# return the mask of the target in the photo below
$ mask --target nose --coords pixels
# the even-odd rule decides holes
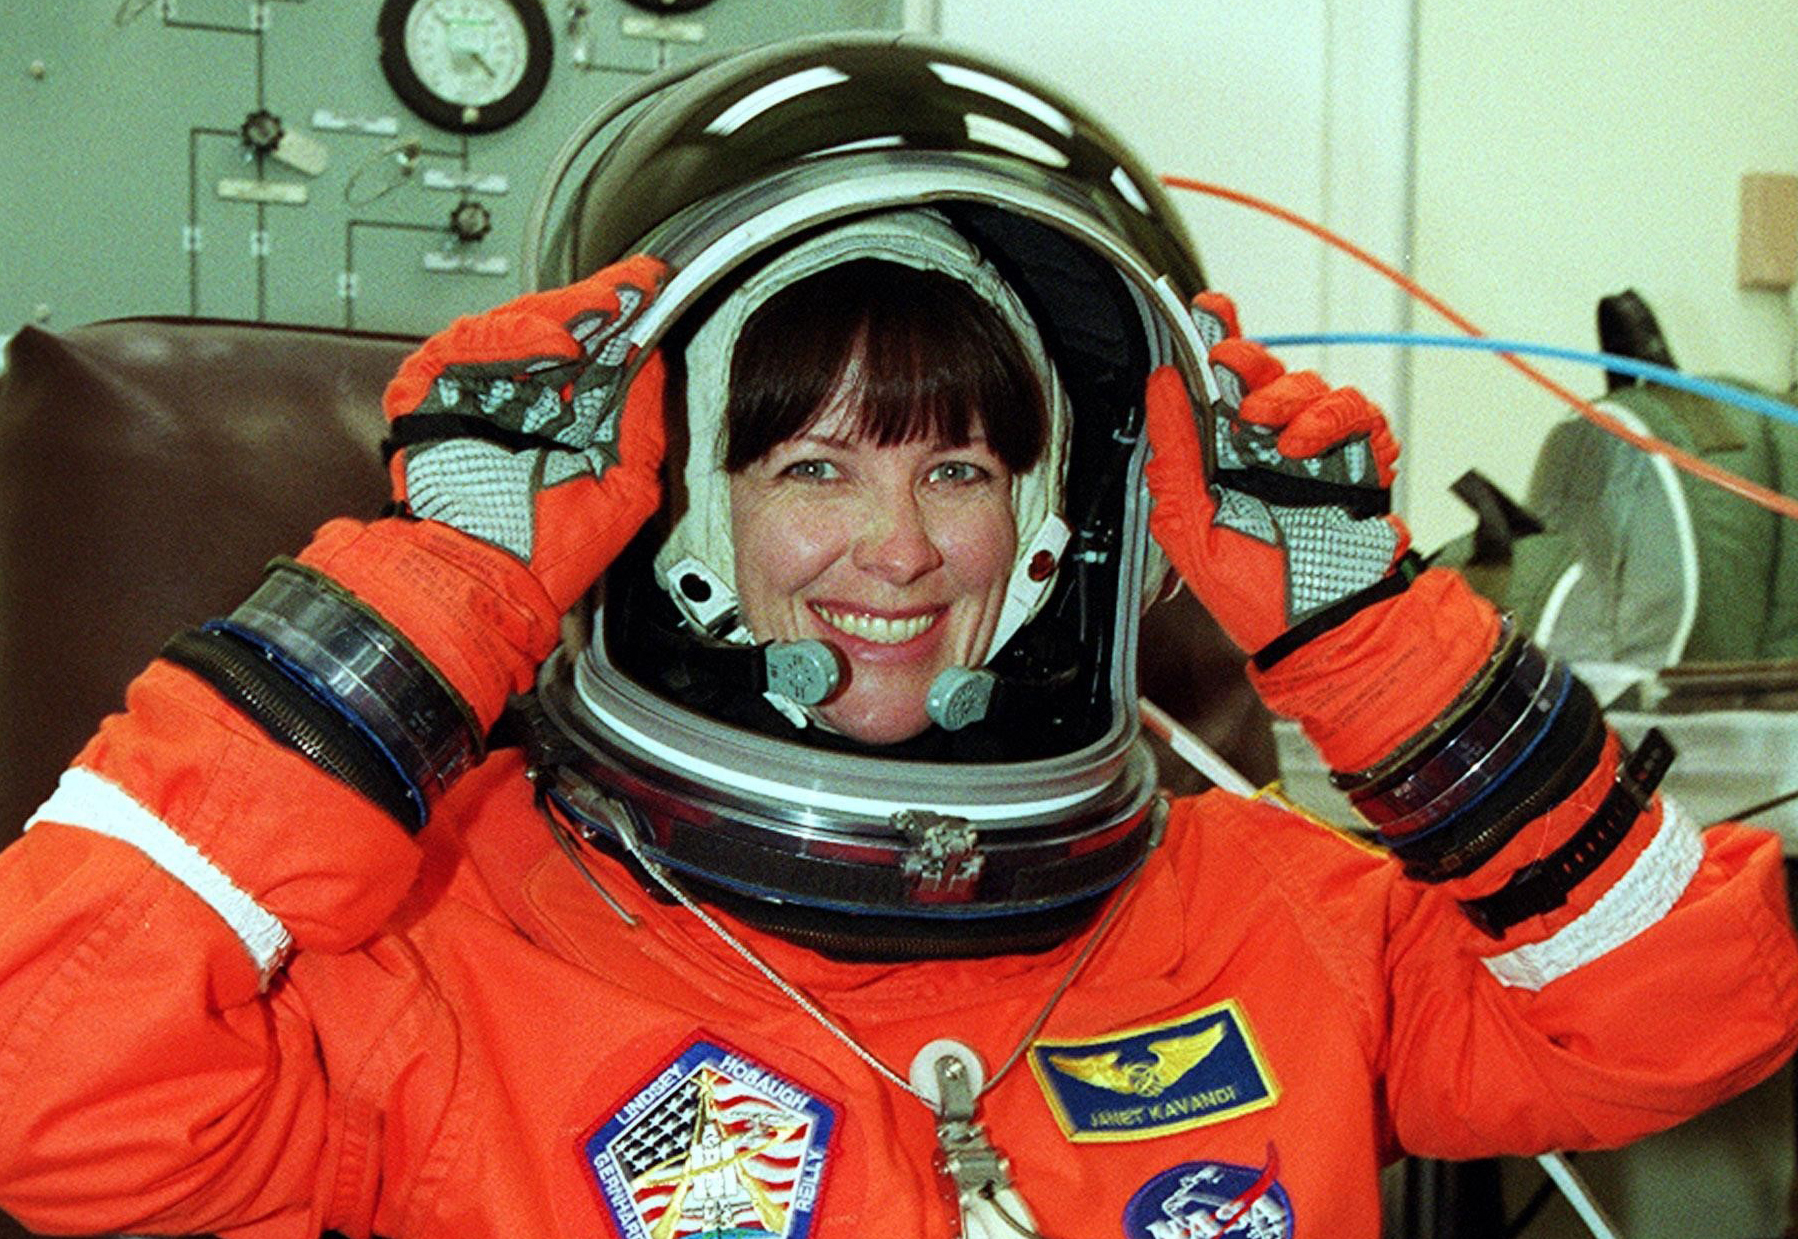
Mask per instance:
[[[943,564],[944,560],[917,497],[909,492],[901,494],[884,494],[868,505],[864,526],[853,548],[853,561],[856,567],[891,584],[903,585],[919,579]]]

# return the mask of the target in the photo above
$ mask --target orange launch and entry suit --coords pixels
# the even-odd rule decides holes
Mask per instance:
[[[623,913],[606,906],[547,830],[518,752],[495,753],[455,784],[417,838],[183,667],[162,660],[143,675],[0,864],[0,1205],[39,1229],[311,1239],[327,1230],[389,1239],[949,1236],[965,1203],[937,1170],[937,1117],[899,1083],[923,1046],[945,1038],[973,1047],[993,1077],[976,1114],[1042,1234],[1156,1239],[1378,1235],[1377,1168],[1402,1151],[1450,1157],[1620,1143],[1696,1112],[1772,1071],[1798,1029],[1798,963],[1772,837],[1729,827],[1701,834],[1663,801],[1621,817],[1612,850],[1592,849],[1561,907],[1522,918],[1497,941],[1475,928],[1458,902],[1493,895],[1524,865],[1558,855],[1612,799],[1618,747],[1479,866],[1432,887],[1402,877],[1395,862],[1279,806],[1214,794],[1173,806],[1161,845],[1111,899],[1115,917],[1041,955],[850,965],[736,925],[773,974],[755,969],[687,909],[657,902],[613,861],[587,857]],[[407,636],[486,732],[556,644],[559,617],[657,505],[661,391],[647,365],[625,404],[619,466],[536,491],[532,554],[508,553],[437,521],[333,522],[300,558]],[[1493,655],[1499,623],[1455,576],[1427,573],[1256,673],[1269,705],[1301,720],[1335,769],[1365,769],[1420,732]],[[1209,513],[1183,392],[1156,378],[1148,391],[1158,538],[1195,588],[1223,574],[1222,620],[1256,620],[1245,648],[1282,629],[1283,553],[1229,542]],[[525,356],[503,310],[428,343],[390,390],[430,386],[430,357]],[[560,307],[540,333],[554,344],[586,286],[526,299]],[[633,288],[654,284],[642,261],[593,278]],[[800,1007],[803,989],[837,1028]]]
[[[249,723],[188,672],[160,662],[138,680],[20,843],[0,855],[0,1206],[42,1231],[222,1232],[261,1239],[313,1239],[326,1229],[392,1239],[701,1234],[948,1236],[955,1211],[934,1168],[934,1119],[680,908],[657,902],[611,861],[590,861],[637,926],[603,904],[550,838],[516,752],[494,754],[456,787],[415,842],[379,810]],[[1471,877],[1434,888],[1403,879],[1392,860],[1282,807],[1214,793],[1181,803],[1106,937],[1023,1054],[982,1099],[980,1117],[1044,1234],[1162,1239],[1190,1235],[1375,1237],[1378,1166],[1402,1152],[1451,1157],[1618,1144],[1691,1115],[1771,1072],[1793,1044],[1798,975],[1775,840],[1741,827],[1698,832],[1659,802],[1559,913],[1526,921],[1496,943],[1470,925],[1454,900],[1493,887],[1590,813],[1611,782],[1616,744],[1584,784]],[[740,925],[736,931],[898,1074],[932,1038],[962,1040],[998,1072],[1075,957],[1083,935],[1043,955],[885,965],[838,963]],[[541,625],[536,647],[464,688],[489,719],[508,680],[524,683],[552,634]]]

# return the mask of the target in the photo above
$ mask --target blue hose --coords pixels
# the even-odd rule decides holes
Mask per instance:
[[[1256,338],[1259,343],[1270,348],[1318,345],[1381,345],[1459,349],[1535,356],[1589,364],[1699,395],[1798,426],[1798,409],[1782,401],[1711,379],[1689,375],[1670,368],[1629,357],[1512,340],[1412,333],[1347,332],[1274,335]]]

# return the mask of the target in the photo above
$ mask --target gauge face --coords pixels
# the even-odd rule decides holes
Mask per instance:
[[[399,97],[423,118],[440,127],[459,132],[485,132],[502,127],[520,118],[544,91],[554,50],[546,20],[539,0],[385,0],[378,24],[383,70]]]
[[[491,0],[421,0],[408,14],[404,35],[405,56],[421,82],[437,96],[457,105],[480,107],[490,105],[509,94],[523,79],[527,61],[527,48],[523,20],[511,6]]]

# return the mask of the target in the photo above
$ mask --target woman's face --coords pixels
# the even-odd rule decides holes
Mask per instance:
[[[846,686],[819,710],[833,728],[870,744],[901,741],[926,729],[925,694],[938,673],[953,665],[971,665],[985,654],[999,617],[1016,544],[1010,472],[979,436],[960,448],[922,440],[881,447],[856,435],[854,410],[841,401],[808,429],[778,445],[730,479],[736,574],[742,618],[758,640],[822,639],[845,655]]]

